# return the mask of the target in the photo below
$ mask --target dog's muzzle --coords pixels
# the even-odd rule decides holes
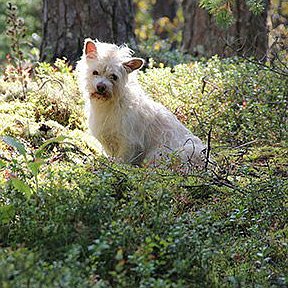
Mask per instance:
[[[98,85],[97,83],[96,90],[97,88],[97,93],[101,94],[105,94],[107,87],[104,83],[99,83]]]
[[[90,94],[91,98],[94,98],[103,100],[107,100],[112,97],[111,96],[108,90],[106,85],[103,83],[98,83],[96,87],[96,91]]]
[[[93,99],[103,100],[105,101],[111,98],[111,95],[109,93],[105,93],[101,94],[97,92],[94,92],[90,94],[90,97]]]

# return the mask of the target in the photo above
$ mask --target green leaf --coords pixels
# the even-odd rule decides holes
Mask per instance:
[[[15,209],[13,205],[5,205],[0,207],[0,223],[5,224],[9,223],[10,220],[14,217],[15,213]]]
[[[6,167],[6,163],[2,160],[0,160],[0,169]]]
[[[22,155],[26,158],[27,152],[24,145],[22,143],[18,141],[14,138],[10,136],[1,136],[0,139],[1,139],[8,145],[12,147],[17,149],[18,153]]]
[[[37,150],[35,154],[36,159],[37,158],[41,158],[41,156],[45,150],[45,148],[49,145],[53,143],[60,143],[64,141],[67,137],[62,135],[54,138],[52,138],[43,143]]]
[[[23,181],[17,178],[13,178],[10,180],[15,189],[17,189],[17,190],[25,195],[27,199],[29,199],[33,193],[32,190],[28,184],[27,184]]]
[[[35,161],[31,162],[28,163],[28,166],[34,176],[38,175],[40,167],[45,163],[42,159],[37,158]]]

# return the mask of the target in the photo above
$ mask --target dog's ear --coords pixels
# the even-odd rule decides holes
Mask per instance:
[[[85,39],[84,48],[84,54],[85,54],[87,58],[93,59],[96,58],[97,54],[97,48],[95,43],[92,39],[88,38],[89,39]]]
[[[142,68],[144,64],[144,60],[140,58],[132,58],[130,61],[126,62],[123,63],[123,65],[127,72],[130,73],[134,71],[135,70],[140,69]]]

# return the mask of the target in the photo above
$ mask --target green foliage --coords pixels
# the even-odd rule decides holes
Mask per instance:
[[[264,5],[263,0],[246,0],[246,2],[248,6],[250,11],[251,11],[255,14],[258,15],[262,13],[264,9]]]
[[[24,56],[25,36],[26,29],[24,19],[18,16],[18,10],[17,6],[10,3],[8,3],[7,8],[7,28],[6,33],[7,37],[10,41],[11,48],[10,53],[6,57],[8,61],[9,65],[4,73],[7,78],[11,77],[19,80],[21,84],[23,93],[22,100],[26,98],[27,75],[27,71],[25,71],[24,67]]]
[[[287,121],[286,112],[287,79],[277,75],[268,69],[262,70],[255,64],[238,59],[230,59],[220,60],[217,56],[209,60],[177,65],[173,69],[169,68],[148,70],[146,74],[141,74],[141,81],[149,93],[158,99],[178,115],[198,135],[205,137],[208,133],[209,127],[213,126],[213,136],[216,141],[238,144],[251,141],[256,139],[266,141],[272,137],[276,142],[284,138]]]
[[[36,102],[34,102],[36,111],[35,111],[37,120],[46,120],[50,119],[56,121],[62,125],[66,126],[69,125],[73,128],[79,128],[83,127],[81,116],[83,116],[83,112],[75,107],[83,103],[83,101],[79,94],[78,88],[75,82],[74,76],[71,73],[72,67],[65,64],[65,59],[61,60],[59,59],[54,63],[54,67],[47,63],[40,63],[36,70],[38,83],[40,91],[39,97],[35,98]],[[68,105],[72,102],[75,105]]]
[[[0,138],[0,155],[0,287],[174,287],[287,287],[287,204],[284,200],[287,196],[287,145],[285,141],[287,126],[286,100],[287,96],[287,79],[265,68],[261,69],[255,64],[238,59],[213,59],[196,61],[169,67],[147,69],[139,75],[142,86],[158,101],[166,106],[197,135],[204,140],[212,125],[211,153],[219,166],[216,170],[186,175],[164,169],[136,168],[107,160],[97,154],[96,141],[85,132],[83,105],[71,68],[59,59],[54,66],[40,62],[33,76],[27,83],[27,97],[25,101],[21,98],[21,87],[12,78],[0,79]],[[171,63],[183,55],[171,55]]]
[[[156,61],[160,64],[150,63],[150,66],[161,66],[162,63],[173,66],[180,62],[186,61],[192,58],[188,55],[183,55],[176,49],[180,49],[182,38],[182,31],[184,20],[181,5],[176,12],[176,16],[172,20],[165,16],[158,19],[153,19],[152,15],[153,7],[156,1],[152,0],[134,0],[135,8],[135,35],[139,41],[138,46],[139,51],[142,55],[142,57]]]
[[[215,17],[216,23],[224,28],[227,28],[233,24],[234,20],[233,14],[231,8],[231,4],[232,6],[234,1],[232,1],[204,0],[200,0],[199,6],[202,8],[206,9],[211,14]]]
[[[0,64],[4,60],[7,54],[11,52],[11,44],[8,39],[11,39],[11,35],[7,37],[5,33],[7,30],[7,24],[11,27],[11,24],[15,26],[16,22],[13,24],[9,20],[10,10],[6,7],[14,7],[14,12],[23,24],[25,18],[25,37],[21,39],[21,43],[25,46],[22,50],[24,54],[25,58],[36,51],[31,51],[31,46],[40,45],[33,40],[32,34],[39,35],[41,34],[41,0],[24,0],[10,1],[0,0],[0,9],[3,13],[0,14]],[[34,58],[33,54],[30,56]],[[16,32],[13,28],[14,33]],[[10,23],[6,23],[9,21]]]
[[[149,68],[158,67],[163,68],[164,66],[168,66],[172,67],[180,63],[185,63],[190,62],[194,59],[195,60],[192,56],[188,54],[184,54],[178,49],[171,50],[171,44],[165,40],[161,40],[157,37],[154,36],[145,41],[141,42],[139,46],[140,53],[142,57],[147,59],[147,63]]]
[[[23,38],[25,38],[25,31],[26,33],[25,23],[23,18],[18,17],[17,8],[17,6],[13,5],[10,3],[8,3],[7,12],[7,29],[6,33],[11,42],[11,52],[10,56],[13,63],[17,68],[20,68],[22,63],[24,59],[23,52],[22,53]]]
[[[15,149],[24,158],[19,161],[15,160],[14,161],[10,160],[11,166],[7,165],[8,166],[4,165],[5,168],[12,171],[13,169],[13,177],[12,174],[9,177],[10,184],[19,192],[23,193],[26,198],[29,199],[33,193],[39,194],[39,185],[38,174],[39,176],[41,166],[45,163],[44,159],[42,156],[46,150],[47,146],[53,143],[61,143],[66,137],[61,136],[47,140],[40,147],[34,151],[29,155],[25,148],[23,144],[12,137],[8,136],[2,136],[0,139],[4,141],[8,146]],[[33,186],[31,186],[31,182],[33,182]],[[32,177],[33,181],[30,181]]]
[[[224,28],[227,28],[233,24],[235,19],[234,18],[233,13],[235,2],[235,0],[200,0],[199,6],[205,9],[209,12],[209,13],[215,17],[216,23],[220,26]],[[264,9],[264,4],[263,0],[245,0],[246,3],[250,11],[257,15],[262,13]]]

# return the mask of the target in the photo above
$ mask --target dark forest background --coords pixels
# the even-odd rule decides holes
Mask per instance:
[[[191,0],[165,0],[141,0],[103,1],[87,0],[81,1],[71,0],[29,1],[19,0],[15,3],[17,7],[17,16],[25,22],[25,35],[14,35],[16,37],[23,37],[18,41],[25,46],[22,50],[29,54],[31,59],[52,62],[57,58],[66,57],[69,61],[74,62],[80,57],[84,37],[89,37],[118,44],[126,43],[148,57],[155,52],[161,57],[159,52],[179,51],[194,56],[201,56],[210,57],[216,54],[225,57],[235,55],[254,56],[259,59],[275,58],[275,52],[287,49],[287,24],[288,6],[286,1],[280,0],[250,0],[223,1],[203,0],[199,1]],[[11,23],[7,25],[7,14],[12,13],[9,9],[7,1],[0,0],[0,7],[1,12],[0,21],[0,30],[1,34],[0,43],[2,63],[8,53],[13,54],[13,28],[17,23]],[[162,61],[169,61],[169,57],[164,56]],[[21,30],[21,23],[18,23],[18,32]]]

